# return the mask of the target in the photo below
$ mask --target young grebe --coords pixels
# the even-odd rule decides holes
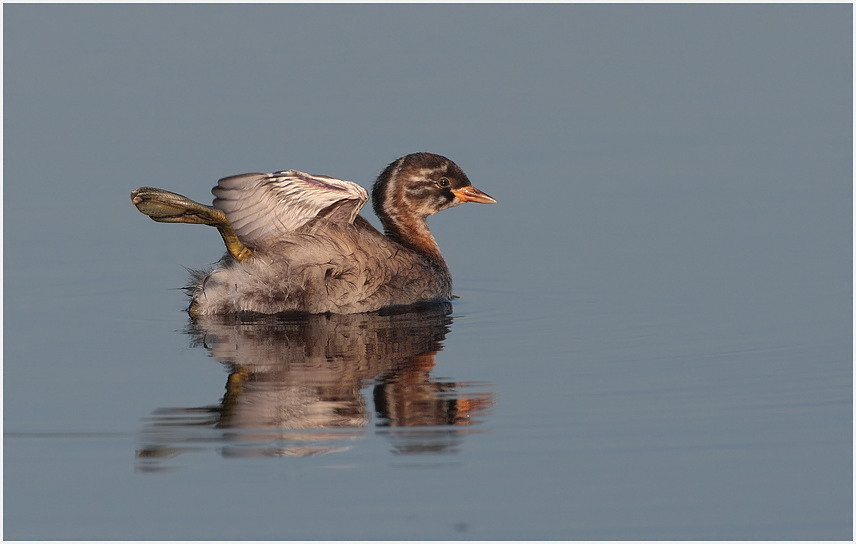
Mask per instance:
[[[425,218],[444,209],[467,202],[496,203],[493,198],[473,187],[464,172],[452,161],[436,154],[414,153],[394,161],[379,176],[372,189],[373,207],[384,228],[385,236],[357,214],[368,199],[366,190],[352,182],[290,170],[267,174],[252,173],[223,178],[212,191],[215,196],[213,208],[161,189],[146,187],[135,189],[130,196],[137,209],[156,221],[205,224],[217,227],[229,251],[211,273],[194,273],[189,310],[190,316],[252,312],[268,314],[291,311],[314,313],[354,313],[375,311],[384,307],[450,299],[452,284],[451,275]]]

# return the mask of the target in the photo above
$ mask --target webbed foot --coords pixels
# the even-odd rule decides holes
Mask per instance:
[[[158,222],[177,223],[202,224],[213,226],[218,229],[230,254],[241,262],[247,260],[252,254],[252,250],[243,244],[238,237],[223,211],[213,207],[204,205],[179,194],[152,187],[141,187],[131,192],[131,200],[140,212],[148,216],[153,220]]]

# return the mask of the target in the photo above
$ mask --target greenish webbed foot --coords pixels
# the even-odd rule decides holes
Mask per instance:
[[[141,187],[131,192],[131,200],[140,212],[148,216],[153,220],[158,222],[200,224],[213,226],[218,229],[230,254],[240,262],[247,260],[252,255],[253,251],[241,242],[225,215],[221,210],[198,203],[182,195],[156,188],[148,187]]]

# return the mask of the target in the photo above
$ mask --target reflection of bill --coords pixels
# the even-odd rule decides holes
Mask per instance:
[[[157,410],[141,433],[145,445],[137,451],[141,468],[155,468],[154,461],[206,444],[213,444],[227,456],[308,456],[348,449],[350,441],[363,437],[371,418],[362,390],[371,385],[378,423],[393,440],[395,452],[447,451],[458,442],[461,426],[477,423],[493,403],[493,392],[472,392],[474,384],[439,381],[429,376],[451,323],[451,304],[441,303],[418,309],[411,308],[370,314],[228,317],[198,317],[187,327],[195,345],[206,347],[214,358],[229,368],[226,392],[218,406],[183,409],[168,408]],[[399,427],[423,427],[415,440],[393,430]],[[427,427],[445,427],[441,433]]]

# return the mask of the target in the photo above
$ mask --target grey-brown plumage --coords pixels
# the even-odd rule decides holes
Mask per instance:
[[[289,170],[272,174],[248,174],[223,178],[212,191],[216,196],[213,209],[197,204],[178,214],[175,203],[170,199],[168,213],[163,212],[155,189],[140,188],[131,195],[139,210],[159,221],[204,223],[218,226],[233,256],[228,255],[208,274],[196,274],[190,287],[192,301],[189,311],[194,315],[226,314],[247,311],[269,314],[289,311],[351,313],[374,311],[384,307],[451,298],[452,277],[427,224],[427,216],[467,201],[493,203],[494,199],[473,187],[462,170],[453,161],[435,154],[419,153],[404,156],[389,165],[377,179],[372,192],[374,208],[385,229],[383,235],[357,213],[369,197],[364,189],[351,182]],[[232,231],[246,251],[233,251],[228,238]]]

